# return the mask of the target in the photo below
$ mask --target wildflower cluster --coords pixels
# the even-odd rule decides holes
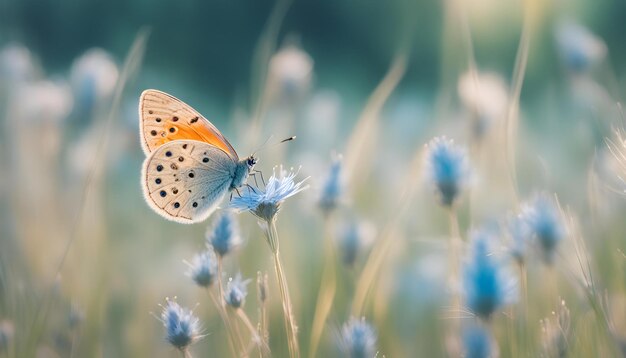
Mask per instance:
[[[363,318],[359,319],[352,316],[343,326],[341,332],[341,346],[346,356],[352,358],[363,358],[374,357],[376,354],[376,345],[377,337],[376,332],[372,326]]]
[[[430,141],[427,147],[426,161],[428,174],[431,181],[434,185],[442,205],[450,208],[458,198],[463,188],[468,184],[469,178],[469,163],[465,151],[451,140],[444,137],[437,137]]]
[[[280,167],[277,174],[275,169],[273,174],[269,179],[264,189],[260,189],[245,191],[239,196],[232,199],[230,206],[236,210],[241,212],[248,211],[266,222],[272,222],[279,211],[283,202],[288,198],[298,193],[306,188],[303,181],[297,182],[293,181],[299,172],[289,172]]]
[[[186,350],[188,347],[202,338],[199,320],[193,313],[191,310],[183,308],[176,302],[171,300],[168,300],[161,314],[161,320],[166,330],[166,340],[173,346],[182,351]]]
[[[469,259],[463,271],[464,295],[467,308],[477,316],[484,320],[489,320],[496,311],[504,305],[513,301],[516,297],[516,284],[510,273],[506,267],[506,263],[498,259],[490,249],[490,247],[495,239],[491,234],[485,231],[478,231],[473,234],[472,239],[472,251]]]

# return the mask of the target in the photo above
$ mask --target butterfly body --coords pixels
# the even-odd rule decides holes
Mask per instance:
[[[183,102],[163,92],[152,90],[142,92],[139,106],[141,125],[141,135],[143,148],[147,155],[142,172],[142,186],[145,198],[150,207],[165,218],[182,223],[193,223],[203,221],[212,213],[227,194],[245,184],[257,160],[252,156],[240,161],[237,154],[230,144],[209,121]]]

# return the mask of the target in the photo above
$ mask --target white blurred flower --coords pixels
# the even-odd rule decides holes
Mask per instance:
[[[72,108],[73,101],[69,87],[66,83],[46,80],[31,82],[25,82],[15,88],[10,94],[6,118],[6,128],[11,135],[8,137],[11,162],[11,170],[24,188],[28,188],[25,198],[32,207],[42,206],[46,203],[55,201],[54,196],[58,188],[54,187],[60,165],[60,157],[63,146],[63,126]]]
[[[325,90],[317,93],[311,98],[307,108],[307,119],[317,126],[320,126],[320,122],[325,124],[321,127],[333,127],[336,122],[338,121],[340,113],[341,101],[340,97],[337,92],[330,90]]]
[[[341,98],[335,91],[329,90],[325,90],[313,94],[306,108],[306,127],[304,140],[308,141],[315,144],[319,147],[326,149],[334,144],[337,133],[337,126],[339,122],[341,110]]]
[[[17,120],[32,122],[45,122],[58,124],[67,118],[73,107],[73,98],[68,84],[64,82],[55,82],[48,80],[44,80],[26,84],[18,88],[15,92],[11,103],[10,118]]]
[[[38,74],[38,67],[30,51],[25,46],[15,43],[5,46],[0,52],[0,82],[15,82],[33,80]]]
[[[606,56],[607,52],[607,48],[604,42],[586,28],[578,24],[571,22],[563,22],[556,27],[555,35],[557,44],[560,55],[566,66],[571,70],[577,72],[584,72],[603,60]]]
[[[312,78],[313,64],[312,58],[305,52],[295,45],[287,45],[280,50],[271,58],[269,66],[269,77],[272,84],[279,87],[278,90],[288,93],[306,90],[309,86]]]
[[[75,60],[72,66],[70,77],[72,86],[78,102],[82,108],[91,108],[99,101],[107,98],[111,96],[115,87],[119,74],[117,66],[111,56],[105,51],[99,48],[95,48],[89,50]]]
[[[474,133],[481,136],[490,126],[493,122],[506,115],[506,110],[508,102],[508,87],[504,79],[499,74],[492,72],[481,72],[474,74],[469,71],[460,76],[457,88],[459,96],[465,108],[475,114]]]

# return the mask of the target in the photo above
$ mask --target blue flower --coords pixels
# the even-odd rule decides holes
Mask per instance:
[[[191,310],[183,308],[174,301],[168,300],[166,305],[163,309],[160,319],[166,329],[166,340],[173,346],[180,350],[184,350],[190,345],[202,338],[200,330],[199,319],[194,316]]]
[[[375,329],[363,318],[359,319],[352,317],[343,326],[341,332],[341,346],[347,357],[354,358],[373,358],[375,355],[377,337]]]
[[[212,285],[218,273],[216,256],[213,248],[209,245],[206,251],[194,256],[190,264],[188,262],[189,269],[186,274],[193,279],[199,286],[207,288]]]
[[[493,340],[489,331],[482,325],[474,323],[464,328],[463,337],[464,353],[465,353],[464,357],[469,358],[487,358],[493,356]]]
[[[468,181],[470,172],[468,159],[465,151],[451,140],[444,137],[436,137],[429,142],[427,146],[428,150],[426,160],[428,173],[432,182],[436,188],[442,205],[449,207],[453,205],[455,201]]]
[[[549,264],[553,263],[555,257],[558,244],[565,236],[565,231],[559,210],[553,201],[545,194],[541,194],[535,197],[525,211],[525,215],[532,234],[537,240],[543,255],[545,262]]]
[[[84,313],[76,306],[72,305],[68,317],[68,324],[70,328],[71,329],[75,329],[79,327],[80,325],[84,320]]]
[[[239,272],[234,279],[230,278],[227,284],[226,292],[224,294],[224,298],[227,304],[234,308],[239,308],[244,305],[247,294],[247,286],[251,279],[243,280],[241,275]]]
[[[348,266],[353,266],[355,262],[361,246],[361,239],[358,225],[355,223],[351,223],[347,228],[343,234],[340,241],[340,246],[342,254],[342,261]]]
[[[555,33],[557,46],[564,64],[571,70],[575,72],[584,72],[589,70],[605,58],[607,53],[607,48],[604,42],[586,28],[576,23],[566,22],[558,25]]]
[[[516,283],[509,271],[502,261],[497,259],[489,250],[489,246],[494,238],[488,231],[478,231],[473,234],[472,239],[472,250],[469,261],[465,264],[463,275],[463,290],[466,307],[477,316],[485,320],[489,320],[493,313],[501,307],[513,301],[516,294]]]
[[[334,159],[327,177],[322,188],[321,196],[319,202],[320,207],[324,213],[329,213],[338,206],[343,191],[341,179],[342,167],[342,159],[340,156]]]
[[[242,241],[239,233],[239,229],[236,221],[231,212],[223,212],[217,219],[212,227],[207,230],[206,237],[208,243],[213,246],[217,254],[223,257],[237,247],[241,245]]]
[[[280,209],[281,204],[288,198],[307,188],[303,186],[304,180],[296,183],[294,180],[298,172],[290,172],[284,171],[281,167],[277,176],[276,172],[270,177],[264,190],[259,189],[251,190],[244,190],[241,196],[235,197],[231,200],[230,206],[239,211],[249,211],[261,219],[271,222]]]
[[[341,253],[341,258],[343,263],[348,266],[354,266],[355,263],[359,254],[372,240],[375,234],[375,228],[370,224],[366,222],[360,222],[352,220],[341,230],[339,237],[339,246]]]

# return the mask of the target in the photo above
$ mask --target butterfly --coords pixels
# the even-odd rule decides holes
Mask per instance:
[[[257,158],[253,155],[241,160],[231,144],[212,123],[187,104],[168,94],[157,90],[149,89],[141,94],[139,102],[140,133],[142,148],[147,157],[144,161],[141,176],[141,184],[146,201],[152,209],[165,218],[176,222],[189,224],[200,222],[208,218],[227,194],[245,184],[249,175],[253,173]]]

